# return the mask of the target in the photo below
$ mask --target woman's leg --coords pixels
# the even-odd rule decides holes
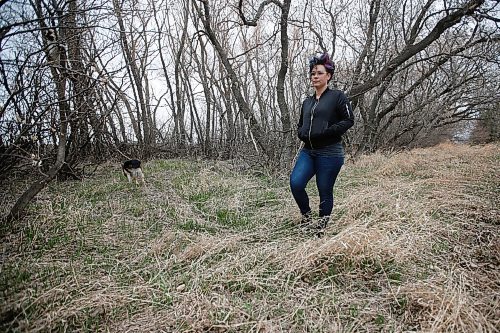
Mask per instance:
[[[311,210],[309,203],[309,199],[305,189],[309,180],[313,177],[314,173],[314,160],[307,151],[301,150],[300,152],[293,170],[290,176],[290,186],[292,194],[299,208],[302,215],[307,215]]]
[[[328,156],[318,156],[316,159],[316,182],[320,198],[319,213],[319,217],[328,216],[331,214],[333,207],[333,188],[337,177],[344,162],[344,157]]]

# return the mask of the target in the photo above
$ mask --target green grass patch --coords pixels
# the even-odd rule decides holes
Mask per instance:
[[[227,227],[234,229],[244,229],[249,227],[251,222],[250,218],[244,215],[237,211],[224,208],[216,210],[216,222],[221,225]]]
[[[189,219],[184,222],[177,223],[176,225],[179,230],[182,230],[188,232],[206,232],[210,234],[214,234],[216,233],[216,229],[207,225],[204,225],[199,223],[192,219]]]

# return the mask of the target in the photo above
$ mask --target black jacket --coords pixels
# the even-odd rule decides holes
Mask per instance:
[[[315,94],[305,99],[302,105],[301,112],[298,124],[298,137],[305,143],[305,147],[309,149],[321,148],[341,141],[341,137],[354,123],[354,117],[350,101],[342,91],[327,88],[317,101]]]

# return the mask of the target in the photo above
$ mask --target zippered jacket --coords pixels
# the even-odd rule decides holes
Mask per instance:
[[[327,88],[317,100],[314,94],[305,99],[302,105],[299,121],[297,126],[298,132],[298,138],[305,143],[305,148],[312,149],[321,148],[336,143],[341,142],[341,137],[354,123],[354,117],[350,101],[342,91]]]

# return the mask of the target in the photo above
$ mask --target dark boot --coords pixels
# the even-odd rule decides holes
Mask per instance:
[[[310,211],[302,215],[302,218],[299,224],[300,227],[303,228],[307,228],[311,225],[313,220],[312,216],[312,212]]]
[[[325,231],[326,228],[330,218],[330,216],[324,216],[319,218],[317,223],[316,226],[316,234],[318,237],[322,237],[324,235]]]

